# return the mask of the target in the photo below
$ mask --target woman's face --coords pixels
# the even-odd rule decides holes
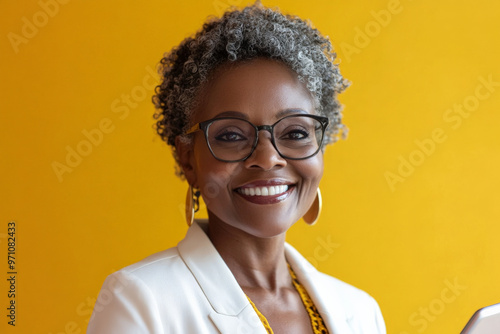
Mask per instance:
[[[228,163],[215,159],[208,147],[202,130],[195,132],[193,143],[183,148],[178,147],[179,156],[188,182],[200,189],[203,199],[207,206],[210,224],[216,223],[230,226],[258,237],[273,237],[283,233],[306,213],[313,201],[323,172],[323,156],[321,151],[314,156],[304,160],[291,160],[282,158],[271,143],[271,134],[264,130],[259,132],[259,139],[256,149],[246,161]],[[285,116],[298,113],[315,114],[313,99],[294,73],[281,63],[263,59],[257,59],[219,70],[202,92],[201,102],[193,115],[192,124],[218,117],[229,116],[245,119],[256,125],[271,125]],[[269,187],[273,187],[279,193],[272,195],[244,195],[266,190],[273,192]]]

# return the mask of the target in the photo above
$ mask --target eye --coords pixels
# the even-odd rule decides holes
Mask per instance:
[[[295,130],[292,130],[282,134],[282,136],[280,136],[280,139],[296,140],[300,140],[308,138],[309,135],[307,131],[302,130],[298,129],[293,129]]]
[[[215,137],[215,139],[219,141],[230,142],[243,141],[247,139],[241,134],[236,132],[227,131]]]

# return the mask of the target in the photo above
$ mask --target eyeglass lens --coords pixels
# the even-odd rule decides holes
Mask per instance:
[[[281,155],[288,158],[297,159],[309,157],[317,152],[322,141],[323,133],[323,128],[321,122],[311,117],[299,115],[295,117],[286,117],[275,123],[273,133],[274,140],[276,148]],[[208,143],[214,155],[219,159],[231,161],[241,160],[250,155],[251,152],[256,144],[257,132],[255,127],[251,123],[244,120],[236,119],[221,119],[213,121],[207,129],[207,137]]]

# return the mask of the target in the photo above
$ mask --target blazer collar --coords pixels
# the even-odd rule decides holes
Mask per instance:
[[[241,334],[245,333],[268,334],[250,303],[231,272],[207,236],[206,231],[208,226],[206,222],[194,222],[188,231],[186,236],[178,245],[178,250],[181,257],[194,276],[214,311],[208,315],[221,334]]]
[[[297,276],[298,280],[305,288],[322,317],[330,333],[352,334],[353,333],[348,323],[348,318],[341,302],[342,300],[335,289],[331,284],[325,283],[325,275],[321,273],[294,248],[290,244],[285,244],[285,252],[287,260]]]
[[[206,233],[208,226],[206,221],[193,222],[185,237],[178,245],[179,254],[197,281],[215,312],[210,317],[221,333],[234,333],[234,326],[238,326],[238,333],[245,327],[251,329],[251,333],[266,333],[257,316],[243,291],[240,287],[235,278],[211,242]],[[285,244],[285,257],[295,272],[300,283],[304,286],[324,320],[327,327],[331,333],[353,334],[347,322],[347,318],[336,292],[331,286],[321,283],[326,279],[308,261],[289,244]]]
[[[194,222],[189,229],[185,238],[178,244],[178,248],[180,255],[196,279],[202,290],[215,311],[220,314],[235,316],[239,314],[249,304],[248,300],[231,272],[215,248],[206,234],[208,223],[200,221],[201,222]]]

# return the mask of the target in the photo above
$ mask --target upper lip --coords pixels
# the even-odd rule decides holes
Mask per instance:
[[[283,179],[275,178],[276,179],[260,180],[256,180],[248,182],[240,186],[235,188],[235,189],[242,188],[247,188],[264,187],[271,186],[288,185],[292,185],[295,183],[294,182]]]

